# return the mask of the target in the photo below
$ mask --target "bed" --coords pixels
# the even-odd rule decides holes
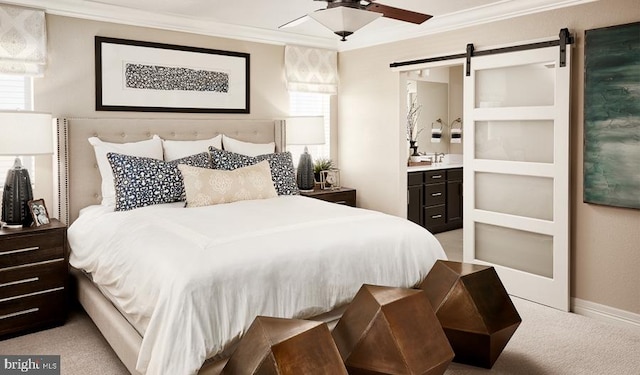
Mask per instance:
[[[207,139],[219,134],[225,134],[239,140],[256,143],[274,142],[279,152],[286,138],[281,121],[247,121],[176,119],[58,119],[59,201],[55,204],[60,217],[70,223],[69,236],[73,273],[78,289],[78,299],[116,353],[131,373],[216,374],[256,315],[335,321],[363,283],[405,287],[414,286],[424,278],[436,260],[447,258],[437,240],[422,228],[403,219],[367,210],[347,207],[296,195],[190,208],[179,202],[148,206],[118,213],[101,205],[101,178],[88,137],[97,137],[108,142],[130,142],[148,139],[155,134],[164,139],[182,140]]]

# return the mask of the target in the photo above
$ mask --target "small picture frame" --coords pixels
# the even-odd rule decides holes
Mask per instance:
[[[320,180],[322,190],[335,190],[340,189],[340,174],[339,170],[334,168],[334,169],[320,171],[320,175],[321,181]]]
[[[33,220],[34,224],[36,227],[48,224],[50,223],[50,219],[48,213],[44,200],[45,199],[38,199],[34,200],[30,200],[28,203],[29,209],[31,213]]]

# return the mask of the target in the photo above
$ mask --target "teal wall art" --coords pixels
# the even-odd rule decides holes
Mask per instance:
[[[640,209],[640,22],[585,31],[585,73],[584,96],[584,202],[613,206]]]

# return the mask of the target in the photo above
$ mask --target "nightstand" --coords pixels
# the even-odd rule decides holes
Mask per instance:
[[[64,324],[67,314],[67,292],[68,262],[66,225],[52,218],[48,224],[37,227],[16,229],[0,228],[0,338],[33,331],[39,329]]]
[[[338,189],[332,190],[322,190],[317,188],[311,192],[300,192],[301,195],[318,199],[335,203],[356,207],[356,190],[354,189],[342,187]]]

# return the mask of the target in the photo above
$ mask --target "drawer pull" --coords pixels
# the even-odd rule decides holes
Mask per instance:
[[[436,193],[433,193],[431,194],[433,198],[434,197],[440,196],[443,194],[440,192]]]
[[[0,316],[0,320],[1,320],[14,317],[31,313],[38,312],[39,310],[39,308],[32,308],[30,309],[21,311],[8,314]]]
[[[442,218],[442,215],[434,215],[430,217],[433,219],[437,219]]]
[[[32,278],[24,279],[10,282],[6,283],[0,284],[0,287],[12,286],[13,285],[23,284],[31,282],[35,282],[39,281],[39,277],[34,277]]]
[[[430,177],[433,179],[441,179],[442,177],[442,175],[435,175]]]
[[[40,248],[38,247],[28,247],[30,248],[26,248],[9,251],[1,253],[0,254],[1,255],[8,255],[25,252],[38,250]]]

